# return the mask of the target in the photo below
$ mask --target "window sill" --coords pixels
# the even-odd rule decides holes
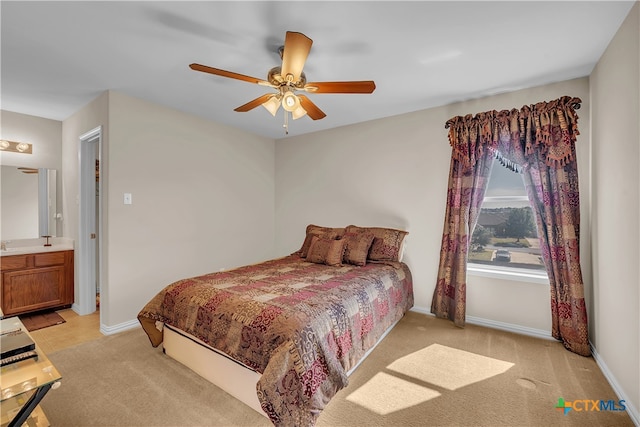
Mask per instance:
[[[487,277],[496,279],[507,280],[549,285],[549,280],[546,272],[534,270],[518,268],[500,267],[489,266],[480,264],[474,264],[468,263],[467,268],[467,274],[474,276]]]

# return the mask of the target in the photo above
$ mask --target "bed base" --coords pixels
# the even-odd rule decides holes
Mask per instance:
[[[179,362],[264,416],[268,417],[262,409],[256,393],[256,384],[262,375],[218,350],[213,348],[197,338],[181,330],[166,325],[163,329],[163,350],[166,355]],[[381,336],[375,344],[365,354],[356,365],[347,372],[348,377],[352,374],[401,319],[392,324]]]
[[[204,378],[266,417],[266,413],[262,409],[256,393],[256,385],[261,376],[261,374],[232,359],[227,355],[211,347],[195,337],[187,333],[165,325],[164,332],[163,347],[165,354],[186,366]]]

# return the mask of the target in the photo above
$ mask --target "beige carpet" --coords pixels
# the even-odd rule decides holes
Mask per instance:
[[[464,329],[457,328],[447,321],[416,313],[408,313],[405,317],[351,377],[349,386],[338,393],[319,417],[319,426],[611,426],[634,426],[626,412],[600,411],[571,411],[565,415],[555,407],[560,397],[566,400],[618,400],[592,358],[585,358],[566,351],[559,343],[469,325]],[[51,354],[50,358],[63,376],[62,386],[50,392],[41,403],[53,427],[70,426],[269,426],[269,421],[186,368],[165,356],[160,349],[153,349],[140,328],[87,343]]]

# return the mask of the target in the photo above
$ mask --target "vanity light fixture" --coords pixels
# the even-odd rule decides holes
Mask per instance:
[[[28,154],[32,154],[32,144],[23,142],[19,142],[4,140],[0,140],[0,151],[12,152],[19,153]]]

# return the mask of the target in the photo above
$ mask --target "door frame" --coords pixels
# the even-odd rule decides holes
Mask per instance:
[[[96,264],[102,260],[102,225],[103,221],[102,196],[102,179],[98,180],[98,204],[96,213],[96,172],[95,167],[97,158],[100,162],[100,169],[102,169],[101,155],[102,143],[102,126],[98,126],[79,137],[79,236],[77,247],[78,254],[77,258],[78,262],[78,292],[76,311],[80,316],[96,312],[96,291],[98,282],[102,293],[104,291],[100,278],[96,273]],[[96,231],[99,237],[96,244],[96,239],[90,236]],[[96,144],[93,148],[89,144]],[[97,270],[102,272],[102,267]]]

